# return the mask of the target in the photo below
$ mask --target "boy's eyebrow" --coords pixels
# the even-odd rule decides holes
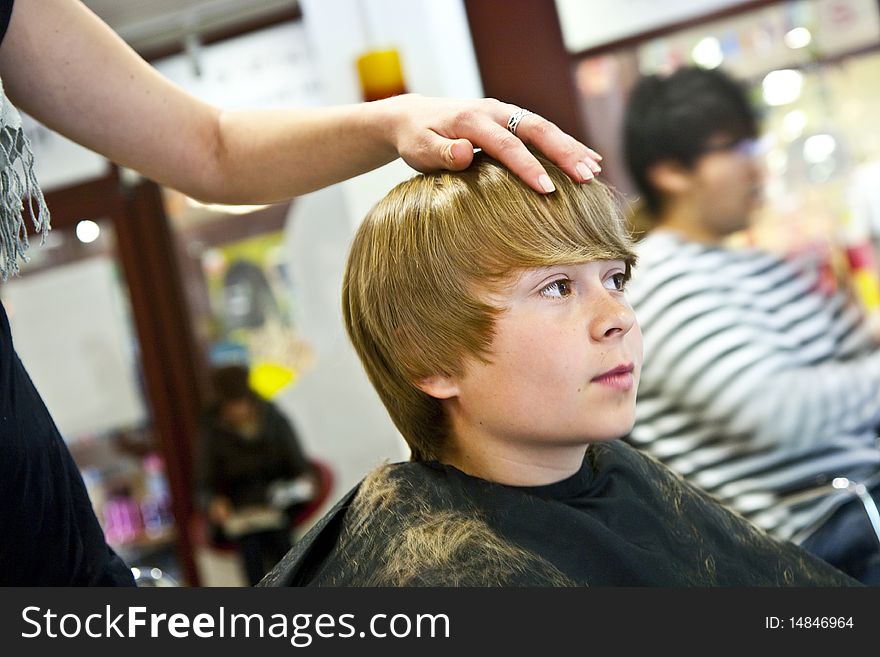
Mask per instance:
[[[554,273],[559,273],[560,268],[564,268],[575,265],[577,263],[560,263],[551,265],[539,267],[531,267],[518,270],[512,273],[508,281],[509,289],[513,289],[524,285],[529,287],[539,283],[548,276]]]
[[[502,284],[506,283],[511,287],[515,287],[525,281],[545,275],[557,265],[542,267],[533,267],[519,268],[514,270],[505,278],[501,280]]]
[[[572,266],[576,266],[592,262],[602,261],[613,262],[618,261],[626,264],[625,260],[621,258],[602,258],[597,260],[593,260],[573,262],[563,262],[551,265],[536,267],[523,268],[512,272],[510,277],[507,279],[511,287],[516,287],[522,283],[531,284],[537,284],[545,277],[557,272],[561,269]],[[626,271],[629,273],[629,266]]]

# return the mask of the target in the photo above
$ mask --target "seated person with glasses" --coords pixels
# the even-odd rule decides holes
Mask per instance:
[[[754,248],[734,250],[725,243],[729,236],[748,227],[761,191],[761,172],[752,149],[757,131],[755,115],[739,85],[720,72],[685,68],[668,77],[644,77],[634,88],[627,108],[625,142],[629,171],[641,191],[644,208],[641,224],[648,234],[635,246],[640,259],[628,292],[645,338],[645,354],[634,427],[628,440],[778,538],[792,541],[864,583],[880,585],[880,521],[873,503],[852,491],[880,492],[880,453],[876,441],[880,418],[880,359],[876,339],[857,306],[843,294],[828,296],[819,291],[818,278],[769,253]]]
[[[418,176],[396,187],[369,214],[354,237],[343,286],[343,311],[349,336],[376,390],[411,449],[411,462],[380,466],[336,505],[260,584],[268,586],[598,586],[849,585],[858,583],[792,544],[777,541],[682,480],[660,464],[617,439],[630,431],[642,361],[642,339],[624,289],[636,258],[610,190],[598,182],[582,186],[571,184],[560,170],[544,160],[557,192],[543,199],[483,153],[467,171]]]

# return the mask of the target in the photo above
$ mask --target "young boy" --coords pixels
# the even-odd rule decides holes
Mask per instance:
[[[779,543],[690,486],[661,465],[615,439],[630,431],[641,362],[641,335],[623,289],[635,259],[610,191],[599,183],[578,187],[545,161],[558,190],[546,199],[528,190],[496,162],[481,154],[466,172],[418,176],[396,187],[368,215],[353,241],[344,283],[343,309],[348,332],[375,388],[412,451],[412,462],[381,466],[340,502],[263,581],[263,585],[385,586],[638,585],[847,585],[855,582],[791,544]]]

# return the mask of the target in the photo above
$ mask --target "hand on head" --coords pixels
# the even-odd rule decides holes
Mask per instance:
[[[530,145],[535,147],[577,182],[588,182],[602,169],[597,162],[603,158],[539,115],[529,112],[521,112],[516,106],[493,99],[466,100],[431,98],[411,94],[390,99],[401,109],[400,119],[393,129],[392,140],[401,157],[416,170],[423,172],[441,169],[462,170],[470,165],[475,147],[480,148],[506,166],[535,190],[541,192],[553,192],[553,185],[544,168],[525,146]],[[511,117],[519,116],[517,124],[508,128]]]

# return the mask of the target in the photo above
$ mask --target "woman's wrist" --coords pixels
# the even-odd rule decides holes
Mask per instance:
[[[375,136],[384,149],[393,159],[401,156],[401,141],[408,125],[412,119],[412,100],[418,96],[415,94],[405,94],[369,102],[363,104],[368,132]]]

